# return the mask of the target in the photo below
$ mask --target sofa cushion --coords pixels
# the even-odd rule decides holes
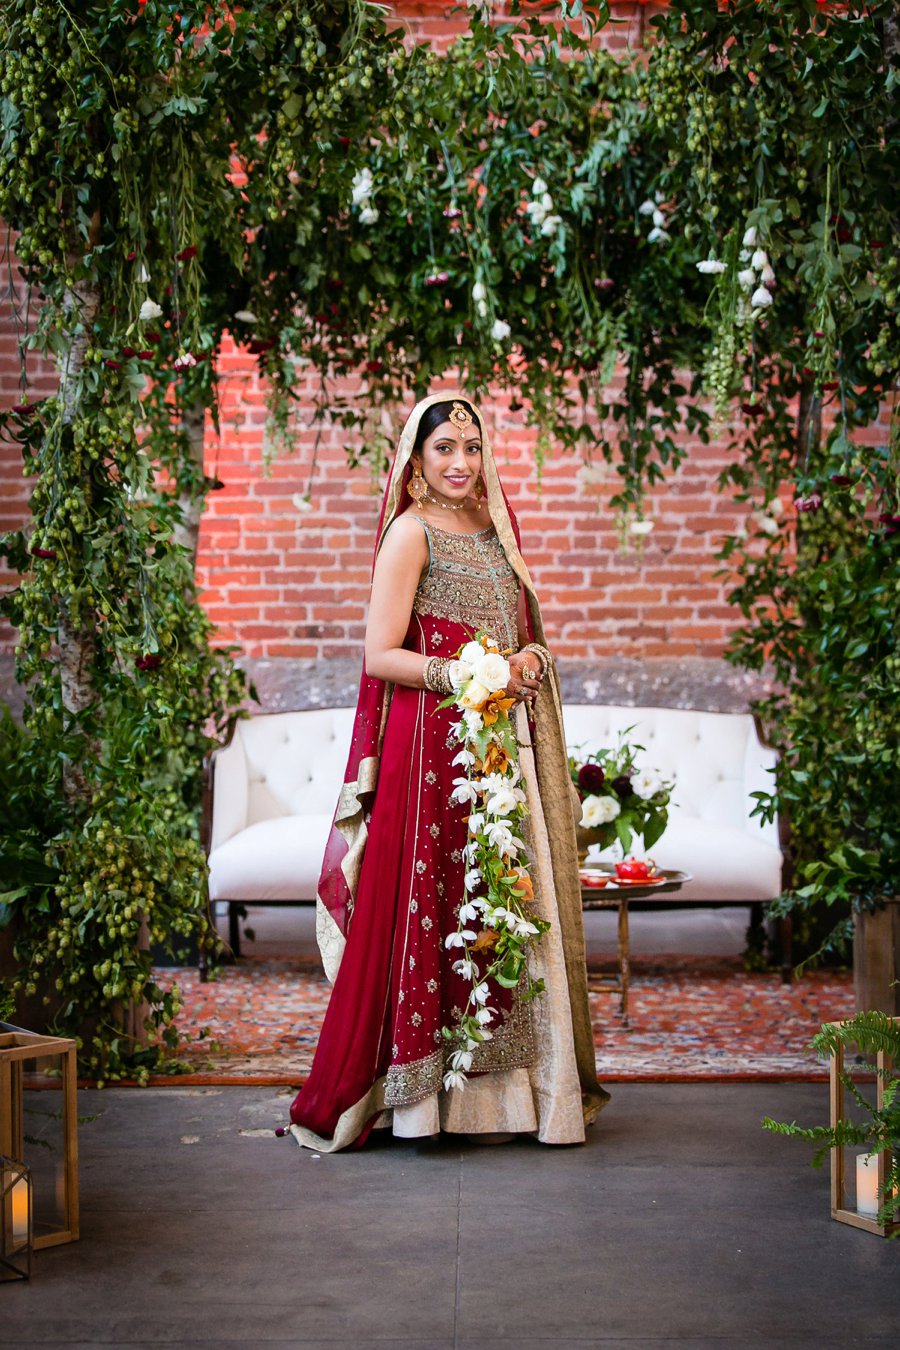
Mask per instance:
[[[682,815],[671,817],[665,835],[648,851],[660,868],[688,872],[694,879],[667,897],[674,901],[708,900],[737,901],[772,900],[781,892],[781,851],[764,838],[730,826],[710,823]],[[621,854],[614,848],[600,852],[595,846],[588,852],[588,865],[599,860],[608,862]]]
[[[210,853],[209,897],[211,901],[237,899],[250,901],[315,900],[319,874],[333,815],[333,803],[328,803],[328,814],[318,813],[284,816],[258,822],[241,831]]]

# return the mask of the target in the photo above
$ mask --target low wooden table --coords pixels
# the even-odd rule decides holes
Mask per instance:
[[[592,992],[620,993],[620,1012],[624,1025],[628,1027],[628,998],[630,979],[630,942],[628,905],[630,900],[654,898],[663,894],[675,892],[692,879],[692,875],[678,871],[663,871],[664,882],[623,884],[613,879],[603,887],[581,886],[582,910],[618,909],[617,975],[603,976],[590,987]]]

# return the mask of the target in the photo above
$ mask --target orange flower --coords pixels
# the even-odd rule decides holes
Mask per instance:
[[[507,697],[504,690],[493,692],[480,710],[485,724],[489,726],[494,724],[502,713],[508,713],[517,700],[513,697]]]
[[[472,945],[472,949],[479,952],[492,950],[495,947],[500,935],[498,931],[489,929],[483,929],[479,932],[475,941]]]
[[[506,875],[517,880],[517,884],[514,890],[514,894],[520,899],[527,903],[534,902],[534,893],[532,881],[528,875],[520,869],[516,869]]]
[[[488,774],[496,772],[504,774],[511,760],[503,747],[492,742],[489,746],[483,762],[479,771]]]

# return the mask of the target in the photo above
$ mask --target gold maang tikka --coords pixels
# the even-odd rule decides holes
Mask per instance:
[[[449,415],[449,419],[456,427],[460,432],[464,432],[467,428],[473,424],[474,418],[464,405],[460,402],[454,401]]]

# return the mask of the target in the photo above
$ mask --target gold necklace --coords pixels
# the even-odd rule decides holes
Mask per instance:
[[[467,509],[467,502],[457,503],[444,502],[433,496],[430,489],[426,489],[423,500],[436,505],[445,510],[456,511]]]

